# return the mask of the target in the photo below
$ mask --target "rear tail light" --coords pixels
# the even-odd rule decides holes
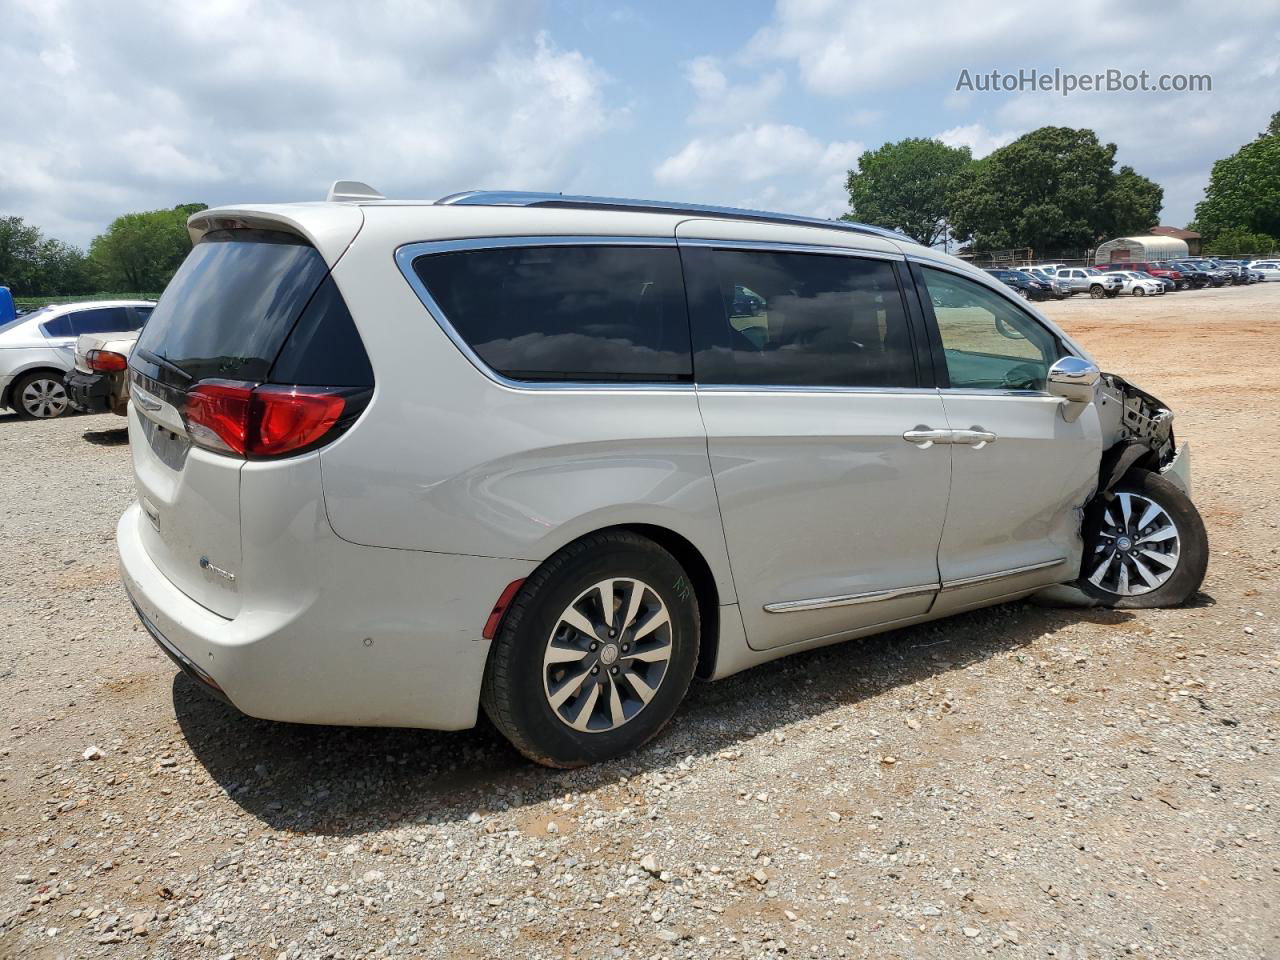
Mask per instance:
[[[124,371],[127,367],[127,359],[125,355],[111,351],[94,349],[89,351],[86,356],[87,364],[91,370],[99,372],[117,372]]]
[[[252,458],[271,458],[304,452],[335,438],[363,410],[370,391],[358,389],[245,383],[236,381],[206,380],[198,383],[187,391],[183,416],[192,442],[207,449]]]

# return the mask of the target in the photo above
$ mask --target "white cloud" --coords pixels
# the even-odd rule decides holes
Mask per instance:
[[[949,146],[968,146],[975,159],[983,157],[1000,147],[1012,142],[1019,134],[1013,131],[993,133],[980,123],[975,123],[951,128],[934,135],[936,139]]]
[[[847,210],[844,180],[865,147],[854,141],[823,142],[801,127],[785,124],[747,125],[731,135],[696,137],[660,163],[653,175],[659,184],[701,189],[699,196],[734,205],[783,207],[790,212],[831,217]]]
[[[177,6],[156,0],[104,5],[22,0],[0,0],[6,30],[0,38],[0,57],[5,63],[5,117],[0,129],[0,211],[25,216],[54,236],[82,244],[119,213],[192,201],[287,200],[319,198],[330,180],[344,176],[367,180],[391,195],[431,197],[476,186],[560,189],[580,168],[584,146],[617,123],[623,113],[607,101],[608,76],[584,53],[559,48],[548,34],[536,32],[538,12],[519,0],[404,0],[355,8],[336,1],[264,5],[247,0]]]
[[[754,83],[734,84],[730,82],[717,59],[708,55],[691,60],[686,66],[686,76],[695,93],[696,103],[689,117],[690,124],[712,126],[736,126],[744,123],[761,121],[772,104],[783,93],[785,78],[781,71],[774,71],[758,78]]]
[[[745,57],[792,61],[810,90],[832,96],[901,86],[906,75],[937,72],[988,54],[1007,56],[1030,34],[1044,29],[1023,11],[998,6],[957,3],[890,6],[876,0],[779,0],[773,20],[755,34],[747,46]],[[1099,0],[1086,0],[1084,9],[1073,9],[1072,19],[1087,18]],[[1072,31],[1083,38],[1086,31]]]

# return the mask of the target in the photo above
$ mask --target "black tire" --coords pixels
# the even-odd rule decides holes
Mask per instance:
[[[62,416],[71,410],[63,373],[51,370],[35,370],[18,377],[11,387],[10,403],[20,419],[28,420],[37,419],[54,419]],[[54,383],[61,391],[59,405],[37,404],[33,409],[24,402],[24,395],[30,386],[44,382]],[[41,414],[40,410],[51,410]]]
[[[1118,289],[1106,291],[1107,298],[1114,298],[1118,297],[1121,291]]]
[[[1141,287],[1134,287],[1133,292],[1133,296],[1137,297],[1141,297],[1146,295],[1145,289]]]
[[[614,530],[589,535],[567,546],[542,564],[524,583],[506,613],[490,654],[481,693],[482,706],[496,727],[527,758],[549,767],[572,768],[611,759],[635,750],[658,734],[673,716],[693,679],[700,639],[698,602],[689,577],[673,556],[651,540],[630,531]],[[570,727],[550,705],[544,685],[544,654],[562,613],[590,586],[610,577],[629,577],[644,581],[659,597],[670,615],[671,656],[651,700],[620,726],[598,732],[581,732]]]
[[[1090,286],[1090,296],[1094,299],[1102,299],[1106,294],[1105,288],[1098,284]]]
[[[1096,498],[1087,508],[1084,523],[1084,561],[1079,585],[1084,592],[1106,606],[1118,609],[1143,609],[1178,606],[1193,597],[1200,588],[1206,572],[1209,553],[1208,539],[1203,522],[1194,504],[1180,487],[1156,473],[1135,469],[1126,474],[1110,495]],[[1107,509],[1115,505],[1114,497],[1122,493],[1134,493],[1160,506],[1172,520],[1178,534],[1179,554],[1172,575],[1159,586],[1145,593],[1128,597],[1090,583],[1090,558],[1095,557],[1097,545],[1105,539],[1102,534]]]

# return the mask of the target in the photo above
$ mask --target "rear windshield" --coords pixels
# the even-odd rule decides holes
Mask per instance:
[[[137,350],[194,379],[219,378],[252,381],[266,380],[277,355],[299,316],[329,271],[320,253],[302,239],[282,232],[238,229],[210,232],[196,245],[170,282],[138,341]]]

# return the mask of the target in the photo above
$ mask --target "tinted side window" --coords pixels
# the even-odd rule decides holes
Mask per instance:
[[[136,307],[132,308],[134,317],[133,324],[130,329],[141,329],[150,317],[154,307],[148,306],[143,307]]]
[[[102,308],[79,311],[69,315],[74,335],[128,331],[136,328],[127,307],[117,307],[115,308]]]
[[[1003,296],[970,279],[931,268],[922,268],[928,295],[932,303],[943,346],[951,388],[1045,390],[1048,369],[1060,356],[1059,344],[1051,332]]]
[[[42,324],[41,328],[45,335],[52,337],[69,337],[75,335],[74,329],[72,325],[71,315],[65,314]]]
[[[698,382],[723,384],[880,387],[913,387],[917,385],[911,335],[895,271],[889,262],[838,255],[718,249],[691,252],[690,263],[713,274],[718,294],[699,295],[695,321],[695,365]]]
[[[678,250],[673,247],[565,246],[499,248],[426,255],[414,261],[414,268],[450,324],[485,364],[509,378],[537,381],[679,381],[692,379],[688,321]]]
[[[286,384],[355,387],[373,386],[374,380],[369,360],[348,308],[331,276],[326,277],[306,307],[284,345],[271,370],[270,378],[273,382]]]

